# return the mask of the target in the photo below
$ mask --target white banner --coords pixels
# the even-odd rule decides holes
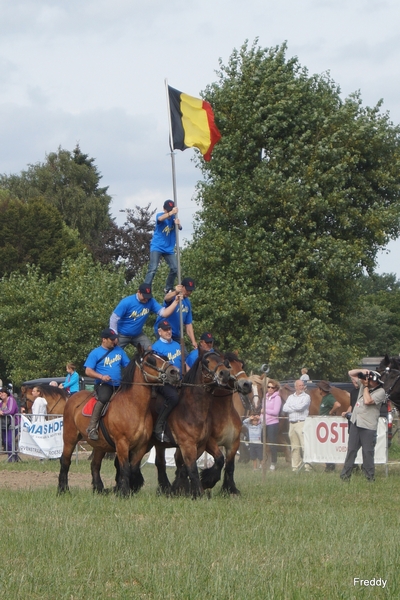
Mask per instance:
[[[348,438],[348,422],[346,418],[338,417],[327,417],[313,416],[306,418],[304,428],[304,462],[313,463],[344,463],[347,452]],[[387,464],[387,420],[381,417],[378,422],[377,435],[377,442],[375,448],[375,455],[374,460],[375,464]],[[356,464],[362,464],[362,449],[360,448],[356,460]]]
[[[22,414],[21,418],[19,444],[18,452],[40,458],[60,458],[63,448],[63,418],[61,417],[46,421],[31,423],[28,417]]]

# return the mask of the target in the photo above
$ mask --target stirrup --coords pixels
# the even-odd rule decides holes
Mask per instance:
[[[89,431],[87,431],[88,437],[88,439],[95,441],[96,441],[99,439],[98,430],[95,428],[94,428]]]

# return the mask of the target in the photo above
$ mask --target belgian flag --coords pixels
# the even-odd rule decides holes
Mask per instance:
[[[214,114],[210,104],[204,100],[190,96],[173,88],[168,86],[169,103],[170,107],[172,130],[172,141],[173,149],[185,150],[186,148],[195,147],[199,149],[206,161],[210,160],[212,151],[216,143],[221,139],[221,135],[214,121]]]

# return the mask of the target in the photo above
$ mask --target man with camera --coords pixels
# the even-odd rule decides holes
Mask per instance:
[[[363,463],[363,471],[366,477],[370,481],[374,481],[375,468],[374,463],[374,456],[377,433],[378,420],[380,415],[380,405],[386,401],[386,396],[380,374],[375,371],[353,369],[348,372],[349,376],[353,379],[358,377],[359,383],[359,390],[358,397],[351,415],[351,420],[352,425],[349,432],[348,447],[347,453],[344,465],[340,476],[342,480],[349,481],[358,451],[362,447]]]

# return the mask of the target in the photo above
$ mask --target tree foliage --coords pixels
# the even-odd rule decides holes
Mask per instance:
[[[209,328],[229,347],[252,359],[254,365],[269,362],[275,375],[280,377],[293,373],[306,363],[315,377],[340,377],[362,350],[348,337],[349,324],[358,312],[355,297],[358,279],[364,271],[373,272],[377,251],[399,233],[399,185],[400,181],[399,130],[379,107],[363,107],[359,93],[342,100],[339,88],[327,74],[310,76],[295,58],[287,59],[285,46],[263,50],[255,44],[234,51],[227,65],[221,63],[217,82],[206,88],[205,97],[212,104],[222,137],[209,163],[199,162],[205,178],[198,186],[199,210],[193,242],[187,252],[191,273],[197,279],[196,312],[198,320]]]
[[[102,232],[109,228],[111,220],[109,213],[111,197],[107,192],[108,187],[99,187],[101,175],[94,163],[94,159],[81,152],[78,144],[72,153],[59,147],[58,152],[53,152],[47,155],[44,163],[39,163],[29,166],[28,170],[22,171],[20,175],[0,175],[0,188],[9,190],[13,196],[25,202],[41,197],[59,212],[67,226],[78,231],[81,239],[89,249],[97,248]]]
[[[122,227],[118,227],[114,221],[111,222],[110,228],[103,233],[97,248],[93,253],[95,258],[103,264],[113,264],[118,267],[124,266],[126,280],[131,281],[142,269],[144,265],[148,263],[150,254],[149,248],[152,235],[154,228],[153,217],[156,211],[150,211],[150,203],[145,207],[136,206],[134,209],[125,209],[126,221]]]
[[[76,234],[66,226],[58,212],[41,198],[37,198],[27,203],[12,197],[3,190],[0,199],[0,277],[15,271],[26,272],[28,264],[34,264],[44,272],[53,277],[60,272],[63,260],[69,257],[76,257],[84,247]]]
[[[123,270],[117,272],[94,262],[92,258],[86,254],[82,254],[75,260],[68,259],[64,262],[61,274],[52,281],[37,268],[29,267],[27,274],[15,273],[0,281],[0,327],[2,342],[0,353],[0,360],[4,361],[7,371],[3,376],[11,378],[16,385],[25,380],[42,376],[64,375],[66,361],[74,362],[82,374],[83,364],[89,351],[99,344],[99,332],[108,325],[110,314],[122,297],[132,292],[125,283]]]

